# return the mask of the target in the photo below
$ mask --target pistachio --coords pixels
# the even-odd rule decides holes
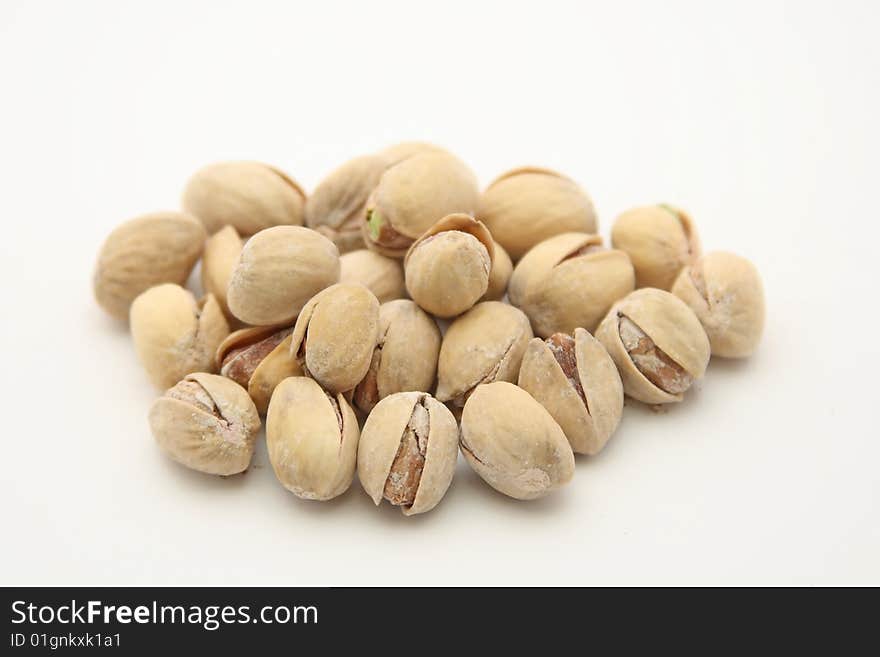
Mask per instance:
[[[615,248],[625,251],[629,256],[634,268],[637,288],[648,287],[669,290],[681,269],[695,261],[700,256],[700,243],[691,219],[684,211],[667,205],[658,205],[636,208],[623,213],[616,220],[612,229],[612,243]]]
[[[412,299],[422,308],[438,317],[449,318],[460,314],[473,306],[488,290],[493,258],[493,240],[485,226],[467,214],[453,214],[445,217],[429,228],[410,248],[404,260],[404,268],[406,287]]]
[[[573,336],[562,333],[553,334],[546,341],[536,338],[530,341],[522,361],[518,384],[546,409],[562,429],[575,452],[591,455],[599,453],[617,428],[623,412],[623,389],[621,380],[614,363],[600,343],[584,329],[576,328]]]
[[[493,240],[493,247],[492,251],[494,256],[489,277],[488,289],[480,300],[483,301],[495,300],[500,301],[506,293],[508,285],[513,269],[512,261],[506,251],[498,243]]]
[[[571,333],[578,327],[594,330],[614,302],[624,297],[634,289],[634,272],[628,257],[623,251],[603,249],[600,236],[580,233],[564,233],[552,237],[535,246],[519,261],[511,277],[508,291],[510,302],[524,311],[529,318],[536,334],[545,338],[557,332]]]
[[[306,305],[297,319],[291,338],[290,354],[298,361],[304,373],[315,379],[325,388],[334,393],[351,391],[367,374],[378,341],[379,321],[379,304],[376,298],[366,287],[356,284],[336,284],[315,295]]]
[[[513,498],[525,500],[537,498],[570,481],[574,472],[574,455],[564,433],[548,411],[524,390],[508,382],[496,382],[478,386],[465,405],[461,423],[461,450],[467,462],[481,478],[498,491]]]
[[[486,224],[496,241],[502,245],[514,261],[518,260],[533,246],[552,236],[566,232],[596,233],[597,229],[596,214],[591,200],[576,183],[559,173],[548,169],[532,167],[523,167],[506,172],[491,183],[480,198],[476,217]]]
[[[379,309],[379,323],[378,338],[367,373],[354,390],[353,403],[364,412],[369,413],[378,402],[391,394],[407,391],[429,392],[433,389],[441,340],[441,334],[435,320],[410,300],[400,299],[383,303]]]
[[[300,498],[315,500],[328,500],[341,494],[349,488],[354,476],[359,435],[358,423],[354,413],[342,395],[331,396],[315,380],[303,377],[288,377],[277,386],[269,404],[266,422],[266,432],[268,455],[276,476],[283,486]]]
[[[131,304],[138,295],[151,287],[164,283],[184,284],[202,252],[206,236],[205,230],[197,219],[187,214],[172,212],[156,212],[130,220],[117,227],[107,238],[99,252],[93,278],[94,295],[99,305],[110,314],[120,319],[127,318]]]
[[[131,307],[130,320],[132,336],[136,352],[151,381],[159,388],[169,388],[186,375],[195,372],[215,372],[217,367],[214,355],[219,345],[229,333],[228,325],[219,305],[212,295],[207,295],[199,304],[190,292],[174,284],[162,284],[148,290],[137,297]]]
[[[183,193],[182,204],[185,210],[200,219],[210,234],[228,225],[233,226],[239,234],[248,236],[270,227],[280,225],[302,225],[305,200],[305,195],[298,184],[281,171],[264,163],[244,161],[230,161],[211,164],[196,172],[188,182]]]
[[[533,336],[527,317],[520,310],[500,302],[490,301],[479,303],[451,323],[442,341],[439,357],[437,399],[444,402],[451,401],[456,407],[462,407],[473,390],[480,384],[501,381],[516,382],[524,352],[529,341]]]
[[[263,326],[280,325],[293,322],[307,301],[320,291],[338,281],[340,273],[338,250],[331,241],[310,229],[294,226],[278,226],[261,231],[252,237],[243,248],[229,283],[227,298],[230,309],[234,316],[247,324]]]
[[[251,460],[260,423],[259,417],[252,401],[241,387],[226,378],[206,373],[192,373],[168,390],[153,405],[149,414],[149,421],[152,432],[160,447],[174,460],[189,468],[205,473],[219,475],[232,475],[246,470]]]
[[[399,260],[387,257],[367,249],[360,249],[346,253],[340,257],[341,272],[340,277],[340,283],[359,283],[367,287],[376,296],[380,303],[405,297],[406,293],[404,279],[403,269]]]
[[[389,166],[397,163],[415,155],[428,152],[436,152],[450,154],[444,149],[431,143],[415,141],[407,141],[398,143],[387,148],[379,154],[389,162]]]
[[[202,260],[201,271],[202,286],[205,293],[214,295],[227,317],[231,316],[227,303],[227,292],[230,280],[241,253],[243,245],[242,240],[233,226],[226,226],[207,239]]]
[[[684,393],[695,380],[703,377],[710,355],[709,340],[697,317],[685,303],[670,293],[652,288],[644,288],[634,292],[615,304],[598,328],[596,336],[611,356],[618,368],[626,394],[644,403],[657,404],[682,401]]]
[[[444,496],[452,480],[457,460],[459,431],[455,418],[445,406],[425,392],[399,392],[382,399],[371,412],[364,425],[358,449],[358,475],[363,488],[378,506],[383,499],[400,508],[406,516],[430,511]]]

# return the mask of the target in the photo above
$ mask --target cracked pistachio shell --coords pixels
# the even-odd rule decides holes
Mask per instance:
[[[459,212],[472,214],[478,200],[478,191],[476,179],[472,171],[456,157],[443,151],[428,151],[413,155],[388,168],[382,175],[367,204],[367,210],[361,225],[365,244],[371,249],[390,257],[403,258],[411,244],[442,217]]]
[[[614,305],[597,330],[596,337],[606,349],[618,368],[626,394],[640,401],[651,404],[678,402],[683,399],[683,393],[693,381],[702,377],[705,372],[710,356],[709,340],[697,317],[685,303],[670,293],[654,288],[644,288],[635,291]],[[637,365],[626,343],[626,319],[634,325],[641,338],[635,352],[645,359],[642,368]]]
[[[357,418],[342,394],[334,396],[324,390],[315,380],[304,377],[290,377],[280,383],[271,397],[266,420],[266,432],[268,455],[276,476],[283,486],[300,498],[321,501],[332,499],[349,489],[355,472],[359,433]]]
[[[339,280],[340,270],[338,250],[331,241],[311,229],[294,226],[278,226],[261,231],[252,237],[243,248],[230,280],[227,295],[229,308],[233,315],[244,323],[261,326],[282,325],[293,321],[310,298]]]
[[[233,226],[239,234],[248,236],[270,227],[280,225],[302,225],[306,197],[299,185],[280,170],[262,163],[246,161],[230,161],[211,164],[199,170],[190,178],[183,192],[182,204],[184,209],[200,219],[210,234],[228,225]]]
[[[290,352],[299,362],[305,374],[317,380],[321,386],[334,393],[346,392],[353,389],[367,374],[378,338],[379,322],[379,304],[376,298],[366,287],[356,284],[336,284],[315,295],[305,306],[297,319],[292,335]]]
[[[401,509],[404,515],[414,515],[428,511],[435,507],[446,493],[452,480],[457,460],[459,435],[457,422],[447,407],[424,392],[400,392],[385,398],[378,403],[365,422],[358,449],[358,476],[365,491],[378,506],[384,498]]]
[[[494,257],[492,237],[483,224],[466,214],[453,214],[443,218],[428,229],[410,248],[404,260],[404,270],[407,291],[412,299],[422,308],[438,317],[449,318],[458,315],[472,307],[487,291]]]
[[[369,414],[378,401],[395,393],[409,391],[430,392],[434,386],[441,340],[441,333],[434,319],[410,300],[400,299],[381,304],[379,311],[379,326],[378,337],[368,372],[355,389],[352,402],[361,410]]]
[[[387,159],[390,165],[392,165],[418,154],[429,152],[436,152],[450,154],[444,149],[431,143],[415,141],[408,141],[393,145],[380,152],[380,155]]]
[[[682,270],[672,288],[672,293],[681,299],[694,311],[707,333],[711,347],[712,355],[728,358],[744,358],[751,355],[759,343],[763,329],[765,314],[765,305],[762,281],[756,268],[750,261],[735,254],[724,252],[713,252],[704,256],[694,264]]]
[[[198,304],[192,293],[175,284],[163,284],[152,288],[138,296],[131,307],[130,322],[132,337],[137,355],[153,384],[160,388],[169,388],[191,372],[214,372],[217,368],[214,352],[229,333],[229,327],[219,305],[212,295],[208,295]]]
[[[443,402],[451,401],[460,408],[470,394],[479,384],[501,381],[516,382],[524,352],[529,341],[533,336],[528,319],[519,309],[501,302],[490,301],[479,303],[451,323],[442,341],[438,365],[438,383],[436,397]]]
[[[340,283],[358,283],[364,285],[376,296],[380,303],[405,297],[406,293],[403,270],[400,260],[387,257],[367,249],[359,249],[343,254],[340,258],[341,271],[340,278]]]
[[[99,305],[112,316],[122,319],[128,317],[131,304],[137,296],[151,287],[164,283],[184,284],[202,252],[206,237],[205,229],[196,218],[187,214],[175,212],[156,212],[130,220],[115,228],[104,242],[99,253],[93,277],[94,295]]]
[[[548,238],[563,232],[595,233],[597,229],[596,215],[592,202],[585,192],[572,180],[552,170],[533,167],[524,167],[509,171],[498,178],[485,190],[480,199],[476,216],[486,224],[496,241],[504,247],[515,262],[520,259],[530,248]]]
[[[547,341],[537,338],[531,340],[524,355],[517,384],[536,399],[550,414],[564,432],[574,452],[591,455],[599,453],[616,429],[622,417],[624,397],[623,386],[615,364],[601,344],[583,328],[577,328],[573,337],[566,334],[557,334]]]
[[[249,466],[254,450],[256,438],[261,425],[256,409],[244,389],[227,378],[205,373],[192,373],[170,389],[152,405],[149,416],[151,430],[158,444],[172,459],[193,470],[216,475],[230,475],[242,472]]]
[[[603,249],[600,236],[580,233],[564,233],[550,238],[535,246],[519,261],[512,275],[508,291],[510,302],[523,310],[529,318],[535,333],[544,338],[559,332],[571,334],[578,326],[593,331],[615,302],[634,290],[634,271],[628,257],[623,251]]]
[[[493,240],[493,252],[494,256],[490,273],[488,287],[486,292],[480,300],[485,301],[495,300],[499,301],[503,298],[507,291],[508,285],[513,269],[513,264],[508,254],[498,243]]]
[[[508,382],[496,382],[478,386],[465,405],[461,423],[461,450],[467,462],[481,478],[498,491],[513,498],[524,500],[539,498],[571,480],[574,472],[574,455],[563,431],[546,409],[524,390]]]
[[[648,287],[669,290],[682,268],[692,263],[700,254],[699,239],[690,217],[682,210],[666,205],[657,205],[635,208],[623,213],[615,221],[611,233],[612,245],[628,254],[634,268],[637,288]]]
[[[214,295],[226,315],[231,316],[227,303],[227,291],[232,274],[240,256],[244,243],[233,226],[226,226],[207,239],[202,260],[201,273],[202,286],[205,293]]]

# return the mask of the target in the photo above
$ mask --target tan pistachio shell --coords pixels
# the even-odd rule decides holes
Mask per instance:
[[[407,516],[426,512],[435,507],[443,497],[451,484],[457,460],[459,432],[457,422],[448,408],[425,392],[400,392],[387,397],[378,403],[365,422],[358,449],[358,476],[365,491],[378,506],[383,499],[399,502],[393,495],[399,495],[402,489],[409,494],[406,499],[414,495],[411,504],[399,503],[402,512]],[[406,438],[416,443],[418,437],[418,443],[411,446],[411,451],[419,450],[417,455],[406,454],[408,445],[401,445]],[[420,422],[423,428],[419,434],[406,436],[407,430]]]
[[[229,333],[229,327],[219,305],[212,295],[208,295],[198,304],[192,293],[175,284],[163,284],[152,288],[138,296],[131,307],[130,322],[132,337],[137,355],[153,384],[159,388],[169,388],[188,374],[195,372],[216,372],[215,351]]]
[[[204,373],[194,373],[188,375],[156,401],[151,408],[149,418],[151,430],[158,444],[172,459],[191,469],[214,475],[232,475],[246,470],[251,461],[260,424],[259,417],[252,401],[241,387],[225,377]]]
[[[574,456],[565,434],[546,409],[524,390],[508,382],[496,382],[478,386],[465,405],[461,423],[461,448],[466,460],[478,475],[499,492],[514,498],[524,500],[539,498],[571,480],[574,472]]]
[[[405,298],[406,294],[403,269],[400,260],[387,257],[367,249],[357,249],[344,254],[340,258],[341,271],[340,276],[340,283],[359,283],[370,289],[381,303],[395,299]]]
[[[205,229],[196,218],[187,214],[175,212],[158,212],[137,217],[122,224],[112,231],[103,244],[99,252],[93,278],[94,295],[99,305],[112,316],[122,319],[127,318],[131,304],[137,296],[151,287],[164,283],[184,284],[202,252],[206,237]]]
[[[230,280],[243,248],[243,241],[233,226],[226,226],[207,239],[202,260],[201,273],[202,286],[205,293],[214,295],[226,315],[232,317],[227,304],[227,292]]]
[[[269,458],[276,476],[283,486],[300,498],[321,501],[332,499],[348,489],[354,477],[359,433],[357,418],[342,394],[334,396],[322,389],[315,380],[304,377],[290,377],[280,383],[271,397],[266,420],[266,437]]]
[[[393,165],[414,155],[429,152],[434,152],[449,153],[444,149],[428,142],[412,141],[408,141],[395,144],[381,151],[380,155],[389,161],[389,165]]]
[[[743,257],[727,252],[712,252],[704,256],[694,264],[682,270],[672,288],[672,293],[681,299],[694,311],[707,333],[711,347],[712,355],[727,358],[745,358],[752,354],[760,341],[765,319],[765,305],[763,287],[760,275],[754,265]]]
[[[228,161],[211,164],[199,170],[190,178],[183,192],[182,203],[184,209],[200,219],[210,234],[228,225],[233,226],[239,234],[246,236],[252,235],[266,228],[279,225],[302,225],[306,196],[297,183],[280,170],[260,162],[242,161]]]
[[[507,292],[509,281],[513,271],[513,265],[511,259],[502,246],[493,240],[493,254],[494,256],[490,273],[488,288],[486,292],[480,300],[485,301],[493,300],[500,301]]]

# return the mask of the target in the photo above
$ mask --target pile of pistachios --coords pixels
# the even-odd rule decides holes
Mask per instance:
[[[294,180],[274,167],[254,162],[217,162],[195,173],[184,188],[181,211],[148,214],[119,225],[101,247],[94,276],[95,299],[110,315],[128,320],[135,349],[150,381],[163,392],[148,414],[155,441],[172,459],[194,470],[225,477],[249,468],[264,415],[268,455],[279,482],[301,499],[328,500],[347,491],[357,471],[362,487],[378,506],[384,499],[408,515],[427,512],[440,502],[452,482],[459,451],[477,474],[496,490],[516,499],[536,499],[573,479],[576,453],[594,455],[602,450],[621,422],[625,396],[652,405],[677,402],[705,372],[711,356],[743,359],[754,352],[764,327],[764,296],[759,274],[747,259],[725,252],[702,253],[694,223],[685,212],[669,205],[639,207],[620,214],[612,226],[610,248],[603,245],[593,204],[576,182],[552,170],[530,167],[510,170],[480,192],[475,175],[458,157],[434,145],[409,142],[351,160],[329,174],[308,196]],[[201,298],[184,287],[200,260]]]

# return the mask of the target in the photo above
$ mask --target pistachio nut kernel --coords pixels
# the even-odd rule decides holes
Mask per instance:
[[[495,239],[509,254],[514,261],[519,260],[529,249],[546,239],[563,232],[597,233],[597,218],[591,199],[575,182],[555,171],[534,167],[522,167],[506,172],[491,183],[481,196],[477,210],[476,217],[485,223]]]
[[[115,228],[104,242],[99,252],[93,278],[94,295],[99,305],[112,316],[123,319],[128,317],[131,304],[137,296],[151,287],[164,283],[184,284],[202,253],[206,237],[205,229],[196,218],[188,214],[173,212],[156,212],[130,220]]]
[[[501,301],[507,292],[508,284],[512,274],[513,266],[511,259],[502,246],[493,240],[493,247],[492,251],[494,256],[490,273],[488,287],[486,292],[480,300],[483,301]]]
[[[517,308],[501,302],[490,301],[479,303],[451,323],[442,340],[438,364],[438,383],[436,397],[443,402],[450,402],[457,407],[463,407],[468,397],[478,385],[498,381],[516,382],[524,353],[529,341],[533,336],[527,317]]]
[[[485,294],[488,289],[494,254],[492,237],[484,225],[465,214],[454,214],[443,218],[426,231],[410,248],[404,260],[404,271],[407,290],[410,296],[420,307],[438,317],[445,318],[454,317],[469,309]]]
[[[183,192],[182,205],[185,210],[200,219],[209,233],[213,233],[228,225],[234,227],[239,234],[249,236],[267,228],[280,225],[302,225],[306,196],[297,183],[280,170],[262,163],[246,161],[228,161],[211,164],[199,170],[190,178]]]
[[[393,505],[398,506],[406,516],[430,511],[444,496],[452,480],[457,460],[459,435],[457,422],[448,408],[425,392],[400,392],[389,396],[380,401],[370,414],[364,425],[358,449],[358,475],[364,489],[377,506],[384,499]]]
[[[465,405],[462,415],[460,447],[465,459],[478,475],[499,492],[514,498],[524,500],[539,498],[571,480],[574,472],[574,455],[565,434],[547,410],[524,390],[508,382],[496,382],[478,386]]]
[[[257,326],[272,326],[292,323],[309,299],[322,290],[339,281],[340,269],[338,250],[332,242],[313,230],[296,226],[277,226],[259,232],[248,241],[241,253],[230,280],[227,295],[229,308],[233,315],[244,323]]]
[[[366,287],[356,284],[336,284],[315,295],[305,306],[297,319],[291,338],[290,353],[298,362],[305,375],[313,378],[329,391],[334,393],[349,392],[367,375],[378,339],[379,323],[379,304],[377,299]]]
[[[408,391],[430,392],[434,387],[441,340],[441,333],[434,319],[410,300],[400,299],[383,303],[379,309],[379,327],[377,343],[367,373],[354,390],[352,402],[363,412],[369,413],[379,401],[393,394]]]
[[[340,283],[358,283],[364,285],[376,296],[380,303],[396,299],[404,298],[406,294],[403,269],[400,260],[387,257],[367,249],[357,249],[344,254],[340,257],[341,272],[340,277]]]
[[[652,288],[643,288],[632,293],[614,305],[600,325],[595,335],[608,352],[618,368],[626,395],[648,404],[679,402],[695,380],[703,376],[710,357],[709,340],[697,317],[685,303],[670,293]]]
[[[261,425],[257,411],[245,390],[232,381],[223,377],[205,373],[192,373],[168,390],[152,406],[149,415],[149,423],[154,437],[161,448],[174,460],[191,469],[214,475],[230,475],[242,472],[248,468],[253,455],[256,439]]]
[[[205,245],[201,268],[201,277],[202,287],[205,293],[214,295],[227,317],[232,317],[227,305],[227,294],[229,283],[243,247],[243,241],[233,226],[226,226],[207,239]]]
[[[617,427],[622,417],[624,395],[622,383],[614,362],[599,342],[584,329],[576,328],[573,336],[557,332],[544,341],[537,337],[530,341],[523,358],[518,384],[546,409],[563,430],[574,452],[591,455],[599,454]]]
[[[148,290],[137,297],[131,307],[130,322],[132,337],[137,355],[149,378],[156,387],[163,389],[168,388],[192,372],[216,372],[215,351],[229,333],[229,327],[219,305],[212,295],[208,295],[198,304],[192,293],[175,284],[162,284]]]
[[[269,458],[276,476],[282,485],[300,498],[312,500],[329,500],[345,492],[353,480],[356,465],[359,431],[357,419],[342,394],[332,395],[324,390],[315,380],[304,377],[288,377],[277,386],[269,404],[266,422],[266,437]]]
[[[668,205],[657,205],[632,209],[619,215],[612,228],[612,243],[614,247],[627,253],[634,268],[637,288],[650,287],[668,291],[682,268],[692,263],[699,257],[701,248],[697,233],[690,216],[683,211]]]
[[[762,335],[765,316],[765,305],[763,287],[759,272],[751,262],[735,254],[724,252],[714,252],[705,255],[694,264],[682,270],[672,288],[672,293],[684,301],[698,317],[709,338],[712,355],[727,358],[746,358],[754,352]]]

